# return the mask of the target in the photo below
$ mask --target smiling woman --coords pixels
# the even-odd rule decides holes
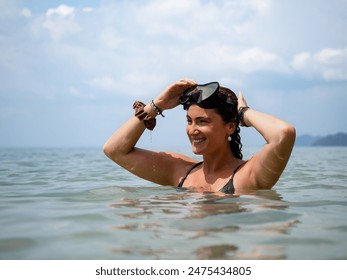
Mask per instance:
[[[155,99],[146,105],[140,102],[134,103],[135,115],[113,134],[104,146],[104,152],[108,157],[127,170],[140,177],[158,184],[174,186],[200,192],[221,192],[229,194],[243,194],[252,192],[258,189],[270,189],[275,185],[283,171],[289,159],[295,140],[295,130],[293,126],[275,117],[249,109],[241,92],[238,97],[229,89],[222,87],[216,82],[198,86],[194,80],[182,79],[168,87]],[[186,130],[194,153],[203,156],[203,161],[199,162],[185,155],[173,152],[155,152],[135,147],[145,128],[154,129],[156,122],[155,117],[164,111],[175,107],[181,103],[187,112],[187,126]],[[263,136],[267,143],[257,154],[247,161],[243,160],[239,131],[239,124],[248,127],[252,126]],[[157,168],[152,168],[154,163]]]

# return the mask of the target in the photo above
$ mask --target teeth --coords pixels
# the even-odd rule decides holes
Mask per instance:
[[[195,143],[200,143],[204,141],[204,139],[193,139],[192,142]]]

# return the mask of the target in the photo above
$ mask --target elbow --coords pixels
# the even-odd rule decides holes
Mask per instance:
[[[103,149],[102,147],[104,153],[108,158],[112,158],[112,149],[110,145],[109,146],[107,142],[103,145]]]
[[[103,151],[106,156],[113,161],[119,164],[119,163],[125,159],[123,158],[129,154],[129,153],[133,151],[133,149],[128,149],[119,143],[111,142],[107,141],[103,146]]]
[[[110,159],[114,161],[116,160],[120,152],[119,149],[119,147],[113,143],[109,141],[107,141],[103,146],[103,151],[106,156]]]
[[[280,142],[284,144],[290,146],[288,147],[293,147],[295,142],[296,136],[296,131],[295,127],[287,123],[281,128],[280,137]]]

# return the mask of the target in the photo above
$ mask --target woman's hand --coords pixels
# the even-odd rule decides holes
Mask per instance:
[[[179,103],[179,99],[183,92],[188,88],[196,86],[197,84],[194,80],[186,79],[181,79],[168,87],[156,98],[155,98],[154,102],[158,108],[159,108],[163,111],[169,109],[175,108]]]
[[[238,109],[239,111],[240,107],[246,107],[247,105],[247,103],[244,97],[242,92],[239,92],[238,101]]]

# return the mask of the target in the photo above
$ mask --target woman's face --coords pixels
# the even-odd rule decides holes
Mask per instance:
[[[231,135],[235,129],[235,125],[232,123],[225,123],[220,115],[213,109],[204,109],[196,105],[189,106],[187,113],[187,124],[186,131],[190,141],[192,145],[192,149],[195,154],[204,154],[213,153],[217,149],[221,148],[230,147],[227,139],[229,135]]]

